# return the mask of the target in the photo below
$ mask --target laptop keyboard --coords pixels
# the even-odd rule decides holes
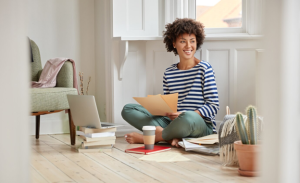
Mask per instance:
[[[101,126],[105,127],[106,126],[111,126],[113,125],[105,124],[101,124]]]

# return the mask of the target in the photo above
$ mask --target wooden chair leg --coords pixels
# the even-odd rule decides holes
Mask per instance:
[[[37,115],[36,118],[36,139],[39,139],[40,123],[40,115]]]
[[[73,122],[70,109],[68,109],[69,123],[70,131],[70,135],[71,145],[75,145],[76,141],[76,131],[75,126]]]

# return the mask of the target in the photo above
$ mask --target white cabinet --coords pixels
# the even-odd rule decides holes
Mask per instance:
[[[154,37],[159,35],[159,0],[113,0],[113,29],[113,37]]]
[[[157,40],[161,37],[166,23],[171,23],[177,18],[195,18],[195,0],[113,0],[112,6],[113,24],[113,37],[121,37],[122,40]]]

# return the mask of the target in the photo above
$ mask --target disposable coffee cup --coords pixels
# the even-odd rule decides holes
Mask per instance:
[[[155,130],[156,130],[155,126],[143,126],[142,131],[143,129],[143,133],[144,145],[146,150],[152,150],[154,148],[155,138]]]

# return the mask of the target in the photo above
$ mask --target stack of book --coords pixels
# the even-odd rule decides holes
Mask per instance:
[[[93,128],[82,127],[78,127],[77,129],[77,133],[76,134],[78,135],[84,140],[81,145],[78,149],[78,151],[82,153],[99,152],[107,152],[112,150],[114,143],[115,145],[116,135],[115,137],[116,128],[97,129]]]

